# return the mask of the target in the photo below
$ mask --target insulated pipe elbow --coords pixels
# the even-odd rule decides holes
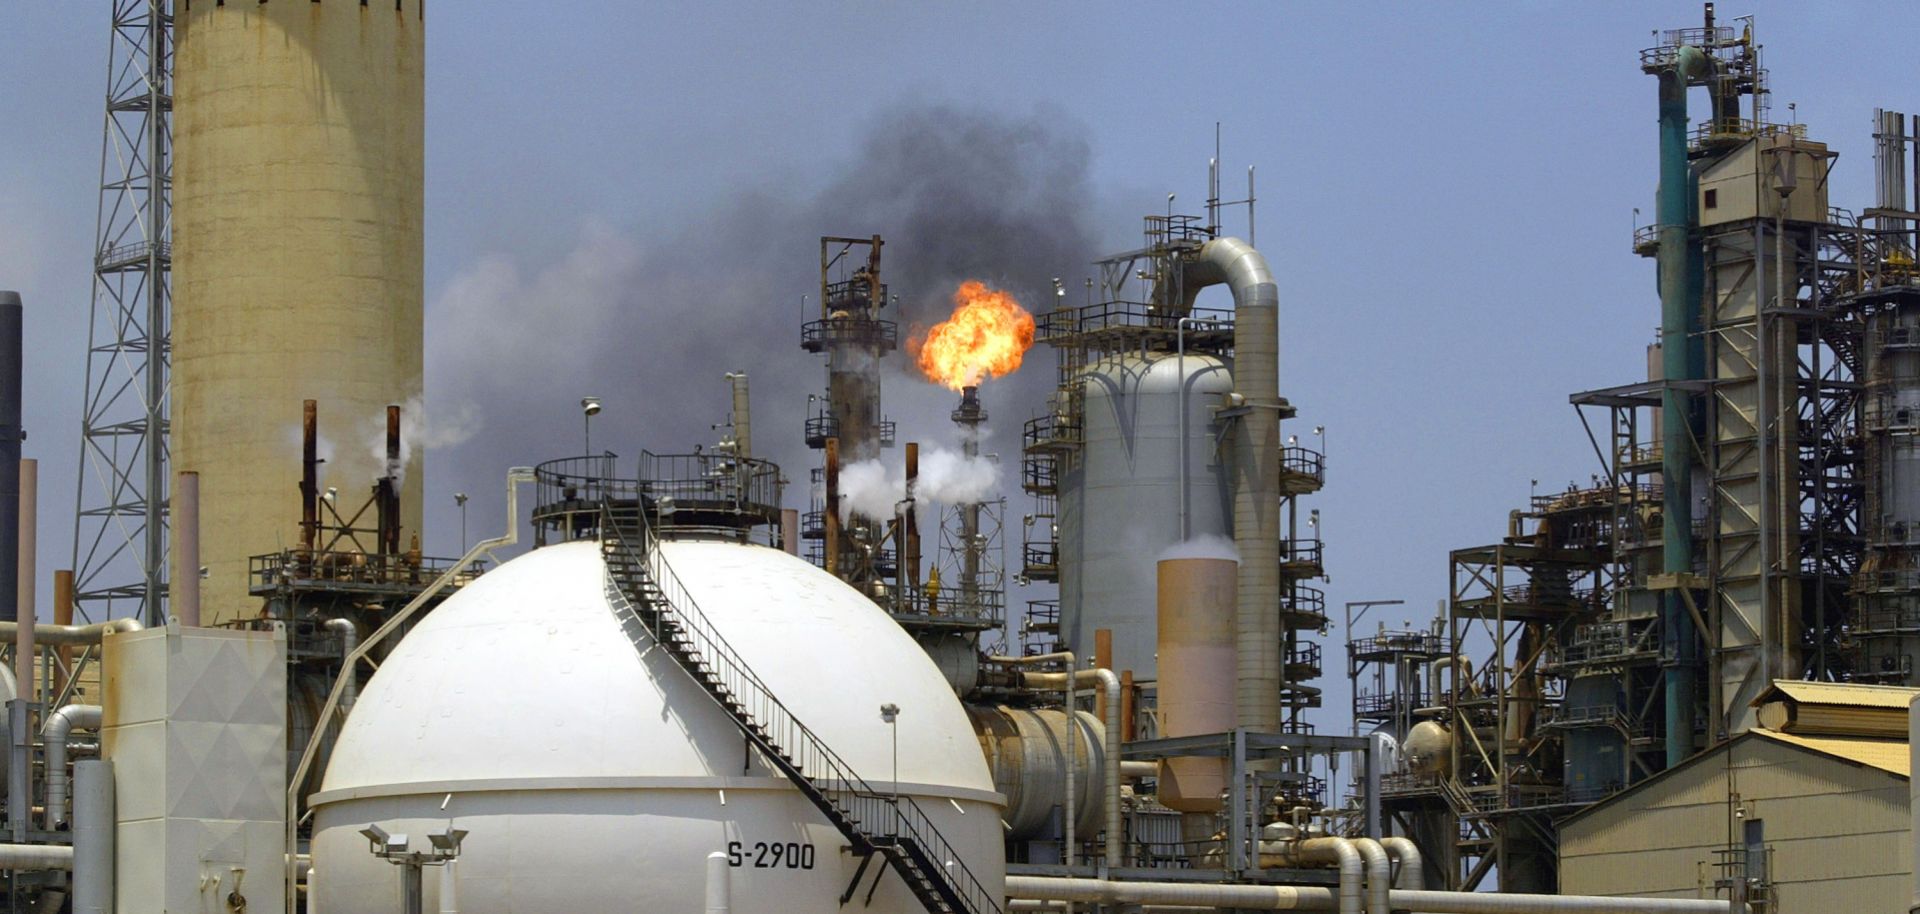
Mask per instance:
[[[1363,914],[1362,884],[1364,873],[1363,857],[1348,839],[1328,837],[1304,840],[1298,846],[1298,855],[1303,862],[1336,864],[1339,869],[1338,914]]]
[[[69,791],[69,777],[67,766],[68,739],[75,729],[98,729],[102,721],[103,708],[97,705],[70,704],[61,708],[48,718],[42,733],[45,748],[48,791],[45,813],[47,830],[56,830],[67,824],[67,811]]]
[[[1392,876],[1391,862],[1380,842],[1370,838],[1357,838],[1350,841],[1363,861],[1366,872],[1366,900],[1367,914],[1390,914],[1390,896]]]
[[[1424,890],[1424,861],[1416,843],[1405,837],[1394,836],[1379,839],[1380,844],[1399,867],[1394,888],[1412,890]]]

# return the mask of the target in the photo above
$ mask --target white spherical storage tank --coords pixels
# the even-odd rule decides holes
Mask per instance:
[[[373,823],[424,850],[429,833],[456,827],[467,831],[457,870],[461,914],[702,910],[708,854],[727,853],[731,911],[835,914],[860,861],[848,852],[849,842],[793,784],[756,754],[733,721],[662,647],[636,650],[610,606],[608,569],[595,542],[575,542],[538,549],[489,572],[447,600],[402,640],[366,686],[338,739],[320,792],[314,796],[313,869],[320,914],[383,913],[399,909],[400,869],[372,855],[360,830]],[[1005,884],[1000,802],[969,720],[944,678],[908,635],[868,599],[812,565],[778,550],[730,542],[681,540],[662,543],[663,556],[705,617],[787,708],[875,789],[911,795],[980,884],[998,900]],[[861,899],[879,876],[870,911],[906,913],[924,908],[877,855],[858,889]],[[437,874],[426,876],[426,910],[437,910]],[[887,703],[900,709],[892,725],[879,712]]]

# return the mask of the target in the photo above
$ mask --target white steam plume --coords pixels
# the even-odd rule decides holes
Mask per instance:
[[[877,459],[868,459],[847,464],[840,469],[839,484],[843,508],[847,513],[875,520],[888,520],[895,516],[895,505],[905,498],[904,476],[890,472],[887,466]]]
[[[435,413],[428,412],[420,395],[415,393],[401,404],[400,452],[397,465],[387,466],[385,409],[370,418],[367,437],[371,454],[382,475],[392,475],[397,489],[404,485],[407,466],[415,447],[436,448],[457,446],[472,437],[480,428],[480,418],[471,405],[463,403]]]
[[[968,457],[960,451],[933,448],[922,450],[915,497],[921,501],[949,504],[966,504],[984,501],[995,494],[998,478],[998,465],[985,457]],[[887,520],[895,517],[897,504],[907,496],[904,470],[873,459],[845,464],[838,479],[844,512],[876,520]]]
[[[1202,534],[1169,547],[1160,554],[1159,560],[1182,559],[1220,559],[1238,562],[1240,557],[1232,540],[1224,536],[1213,534]]]
[[[942,449],[934,449],[922,454],[916,489],[916,498],[949,504],[964,504],[984,501],[994,494],[998,479],[998,465],[985,457],[969,457],[961,452]]]

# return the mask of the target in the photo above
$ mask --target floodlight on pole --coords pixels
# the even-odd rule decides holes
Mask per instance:
[[[892,738],[892,772],[893,794],[896,798],[899,794],[898,763],[898,732],[897,721],[900,711],[899,705],[889,702],[880,706],[881,719],[889,726]]]
[[[602,404],[600,398],[596,396],[586,396],[579,401],[583,413],[585,450],[582,452],[588,456],[592,456],[591,443],[591,418],[602,411]]]

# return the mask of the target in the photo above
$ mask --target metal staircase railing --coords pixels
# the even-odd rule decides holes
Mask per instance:
[[[608,594],[622,627],[639,652],[658,644],[726,711],[748,740],[810,800],[852,844],[856,855],[881,854],[931,914],[1000,914],[1000,906],[912,798],[875,789],[795,716],[728,644],[691,597],[657,547],[658,541],[640,509],[602,504],[601,549],[609,574]]]

